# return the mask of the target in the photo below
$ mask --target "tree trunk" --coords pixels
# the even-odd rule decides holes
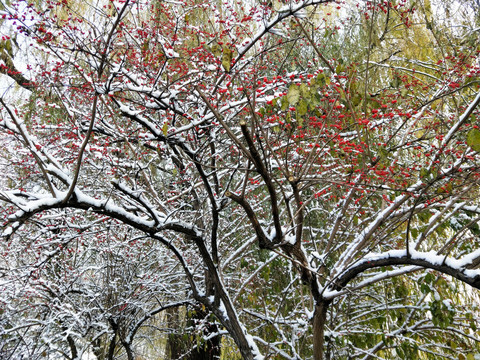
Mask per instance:
[[[189,354],[186,358],[188,360],[216,360],[220,358],[221,350],[220,344],[222,336],[218,335],[202,343],[194,349],[194,345],[196,345],[196,342],[192,343],[190,348],[192,349]],[[197,321],[204,321],[209,315],[207,311],[203,311],[199,306],[192,311],[188,313],[187,323],[190,327],[194,328]],[[212,321],[211,323],[206,326],[203,332],[203,335],[207,336],[207,337],[213,333],[218,333],[219,330],[216,324]]]
[[[67,335],[67,341],[70,347],[71,351],[71,359],[73,360],[77,360],[78,354],[78,353],[74,339],[69,335],[68,337]]]
[[[329,302],[323,301],[316,304],[315,309],[313,320],[313,344],[314,360],[324,360],[324,332],[326,323],[327,313]]]
[[[115,351],[116,345],[116,341],[117,333],[115,332],[112,337],[110,341],[109,349],[108,351],[108,355],[107,359],[110,360],[114,360]]]
[[[170,359],[173,360],[181,358],[187,350],[189,345],[187,344],[189,341],[188,336],[184,332],[185,325],[184,323],[186,314],[184,312],[180,313],[180,308],[171,308],[166,310],[168,327],[171,329],[171,333],[168,334],[167,341],[167,349],[166,359]]]
[[[202,342],[199,347],[196,340],[192,341],[186,332],[186,328],[190,328],[194,329],[198,320],[203,321],[209,315],[199,307],[180,313],[178,308],[174,308],[167,310],[169,314],[169,327],[176,330],[168,335],[167,350],[167,358],[173,360],[179,359],[196,360],[215,360],[220,358],[221,350],[221,335],[216,336],[211,338],[204,343]],[[219,329],[213,322],[205,327],[203,335],[207,336],[213,333],[218,333]]]
[[[122,344],[126,352],[127,356],[127,360],[134,360],[134,355],[132,350],[130,346],[131,345],[125,342],[122,342]]]

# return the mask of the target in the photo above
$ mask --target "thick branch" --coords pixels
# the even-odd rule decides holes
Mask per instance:
[[[251,154],[251,158],[254,163],[255,167],[257,171],[262,177],[267,187],[270,196],[270,200],[272,209],[272,216],[274,223],[276,233],[275,238],[277,242],[280,242],[282,237],[282,229],[281,229],[279,212],[277,196],[272,180],[256,148],[252,138],[249,132],[245,120],[240,122],[242,132],[244,136]]]
[[[406,251],[393,251],[381,255],[365,259],[358,262],[339,275],[333,284],[332,288],[337,291],[343,289],[346,285],[360,274],[372,268],[401,265],[412,265],[435,270],[453,277],[480,290],[480,271],[467,269],[471,261],[465,261],[453,259],[438,255],[413,251],[408,255]]]
[[[271,242],[267,237],[262,228],[253,210],[250,205],[245,199],[244,197],[234,194],[229,191],[225,192],[225,196],[231,199],[240,205],[244,210],[251,223],[258,238],[260,249],[270,248]]]
[[[14,80],[18,85],[27,90],[34,91],[35,89],[33,82],[26,78],[15,66],[11,57],[7,53],[6,51],[0,51],[0,60],[3,60],[4,64],[3,66],[0,66],[0,73],[4,74]]]

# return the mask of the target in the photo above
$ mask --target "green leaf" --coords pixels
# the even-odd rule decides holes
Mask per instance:
[[[424,278],[425,283],[433,283],[434,279],[435,281],[435,276],[433,274],[429,273],[427,273]]]
[[[247,260],[245,259],[241,259],[240,267],[242,268],[242,269],[247,267],[249,264]]]
[[[326,79],[327,79],[324,73],[321,73],[317,75],[316,82],[320,87],[323,87],[326,83]]]
[[[309,108],[310,110],[314,110],[320,103],[320,98],[318,94],[314,93],[311,98],[310,98],[308,102]]]
[[[420,177],[423,179],[428,178],[430,174],[430,171],[428,169],[424,168],[423,167],[420,171]]]
[[[163,131],[164,136],[167,136],[168,132],[168,123],[165,123],[162,128],[162,133]]]
[[[285,97],[285,96],[281,98],[281,110],[284,111],[288,109],[289,105],[289,103],[287,97]]]
[[[6,40],[5,44],[5,48],[10,56],[13,57],[12,42],[9,38],[8,40]]]
[[[290,84],[289,90],[287,94],[287,99],[289,104],[292,105],[296,105],[298,102],[300,98],[300,90],[298,86],[294,84],[292,84],[291,86]]]
[[[474,151],[479,152],[480,150],[480,130],[473,128],[475,129],[470,130],[467,136],[467,145],[471,147]]]
[[[374,98],[369,98],[368,101],[369,107],[372,109],[379,109],[381,108],[381,104],[376,100],[372,99]]]
[[[303,127],[304,121],[303,117],[298,117],[300,118],[297,118],[298,125],[299,127]]]
[[[410,232],[413,239],[416,239],[418,235],[418,230],[414,228],[412,228]]]
[[[352,105],[356,107],[357,106],[361,103],[362,99],[361,95],[356,94],[356,95],[353,96],[352,101]]]
[[[425,284],[421,284],[420,287],[421,292],[425,294],[431,292],[431,290],[430,286],[429,286]]]
[[[402,83],[402,82],[401,78],[397,75],[395,75],[393,81],[392,85],[393,85],[394,88],[398,89]]]

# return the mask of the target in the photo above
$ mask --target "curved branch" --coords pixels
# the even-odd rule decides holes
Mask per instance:
[[[133,325],[130,329],[129,333],[126,338],[125,342],[129,345],[131,344],[135,335],[144,322],[146,321],[155,315],[161,312],[171,308],[183,306],[191,304],[191,302],[187,301],[180,301],[178,302],[170,303],[166,305],[160,307],[149,312],[141,319]]]
[[[23,123],[17,119],[14,111],[4,102],[3,98],[0,98],[0,103],[5,109],[14,123],[20,134],[23,140],[36,160],[44,178],[47,183],[49,190],[53,197],[56,197],[56,194],[52,184],[47,174],[44,163],[41,158],[40,154],[36,151],[38,150],[36,146],[32,141]],[[8,126],[5,127],[9,128]]]
[[[374,255],[361,260],[346,270],[338,276],[331,287],[331,290],[338,291],[344,288],[346,285],[360,274],[372,268],[401,265],[412,265],[427,269],[432,269],[451,276],[477,289],[480,289],[480,270],[472,270],[468,268],[472,261],[472,255],[459,260],[450,258],[432,253],[418,252],[411,249],[408,254],[405,250],[395,251],[390,251],[383,254]],[[332,294],[326,296],[327,298],[336,296]]]

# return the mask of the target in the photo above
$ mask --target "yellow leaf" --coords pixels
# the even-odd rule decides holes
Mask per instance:
[[[211,50],[212,52],[215,56],[215,57],[219,58],[221,55],[222,54],[220,46],[217,44],[215,44],[211,46]]]
[[[287,94],[287,99],[289,104],[292,105],[296,105],[300,98],[300,91],[299,87],[295,84],[291,84],[293,85],[290,85],[289,90]]]
[[[473,128],[475,129],[470,130],[467,136],[467,145],[471,147],[474,151],[479,152],[480,150],[480,130]]]
[[[222,61],[222,65],[227,73],[228,72],[229,72],[231,67],[231,63],[233,55],[233,52],[226,46],[224,46],[223,49]]]
[[[308,107],[307,102],[303,99],[301,99],[298,104],[297,111],[298,111],[298,115],[302,116],[306,114],[308,109]]]

